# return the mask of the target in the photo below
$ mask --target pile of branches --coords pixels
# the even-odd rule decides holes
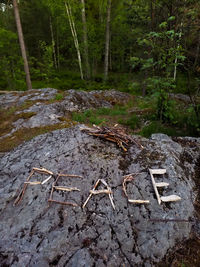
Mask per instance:
[[[103,127],[95,126],[94,124],[93,128],[89,128],[85,127],[86,128],[81,128],[81,131],[83,131],[90,135],[96,136],[107,140],[115,143],[125,151],[127,151],[127,148],[130,144],[135,143],[138,147],[143,148],[143,147],[140,143],[135,140],[130,136],[126,134],[124,130],[120,128],[117,128],[117,125],[113,126],[115,127],[109,127],[101,126]]]

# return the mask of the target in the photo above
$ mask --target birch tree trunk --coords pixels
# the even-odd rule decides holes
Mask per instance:
[[[28,90],[32,89],[32,85],[31,82],[29,69],[27,57],[26,52],[24,40],[22,29],[20,18],[19,11],[18,7],[17,2],[16,0],[13,0],[13,4],[14,10],[15,18],[18,34],[19,41],[21,50],[22,58],[23,56],[24,65],[24,69],[26,76],[26,82]]]
[[[110,35],[110,23],[111,7],[111,0],[108,0],[107,11],[106,29],[106,34],[105,47],[105,51],[104,68],[104,81],[106,81],[108,77],[108,69],[109,51]]]
[[[83,34],[84,50],[85,61],[86,75],[86,79],[90,79],[90,67],[89,62],[88,45],[87,28],[86,18],[85,11],[85,0],[81,0],[82,7],[81,12],[82,10],[82,16],[83,30]]]
[[[80,72],[81,79],[83,80],[83,77],[82,64],[80,50],[78,40],[76,31],[74,21],[72,15],[71,8],[69,2],[65,2],[65,5],[67,13],[70,26],[70,27],[74,41],[75,47],[77,51],[77,55],[79,64]]]
[[[54,65],[56,69],[58,68],[56,56],[55,43],[55,41],[54,36],[52,23],[51,16],[50,17],[50,27],[51,35],[52,43],[53,57],[54,61]]]

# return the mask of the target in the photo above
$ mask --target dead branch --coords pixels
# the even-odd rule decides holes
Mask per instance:
[[[126,152],[128,147],[130,143],[134,143],[141,148],[143,148],[143,146],[138,142],[134,140],[131,136],[127,135],[123,129],[115,127],[117,126],[116,124],[114,127],[110,128],[102,126],[103,127],[94,126],[91,128],[86,127],[84,128],[80,128],[80,130],[86,132],[87,134],[102,138],[115,143],[120,147]]]

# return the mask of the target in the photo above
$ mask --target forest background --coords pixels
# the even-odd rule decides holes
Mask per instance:
[[[53,87],[64,91],[69,89],[94,90],[103,90],[112,88],[129,93],[133,95],[142,96],[137,103],[139,108],[146,110],[141,118],[134,114],[126,119],[118,120],[136,131],[142,122],[149,121],[148,125],[142,128],[141,134],[147,136],[154,132],[162,132],[172,135],[184,135],[199,136],[200,132],[200,6],[199,0],[75,0],[12,0],[0,0],[0,90],[25,90],[29,87],[36,88]],[[24,63],[19,43],[14,12],[15,3],[18,4],[32,85],[26,85],[27,75],[24,71]],[[174,99],[172,94],[183,94],[188,96],[189,101],[181,102]],[[133,103],[126,107],[118,107],[114,110],[120,115],[126,114]],[[90,111],[78,117],[75,113],[73,117],[82,122],[91,115]],[[109,110],[101,110],[98,115],[106,115],[113,114]],[[63,97],[58,95],[58,100]]]

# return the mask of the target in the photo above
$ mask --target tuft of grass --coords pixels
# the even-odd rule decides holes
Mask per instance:
[[[85,123],[87,118],[86,117],[83,113],[73,113],[72,116],[72,120],[75,121],[82,123]]]
[[[64,95],[60,93],[56,94],[56,95],[54,99],[57,101],[59,101],[63,99],[64,97]]]

